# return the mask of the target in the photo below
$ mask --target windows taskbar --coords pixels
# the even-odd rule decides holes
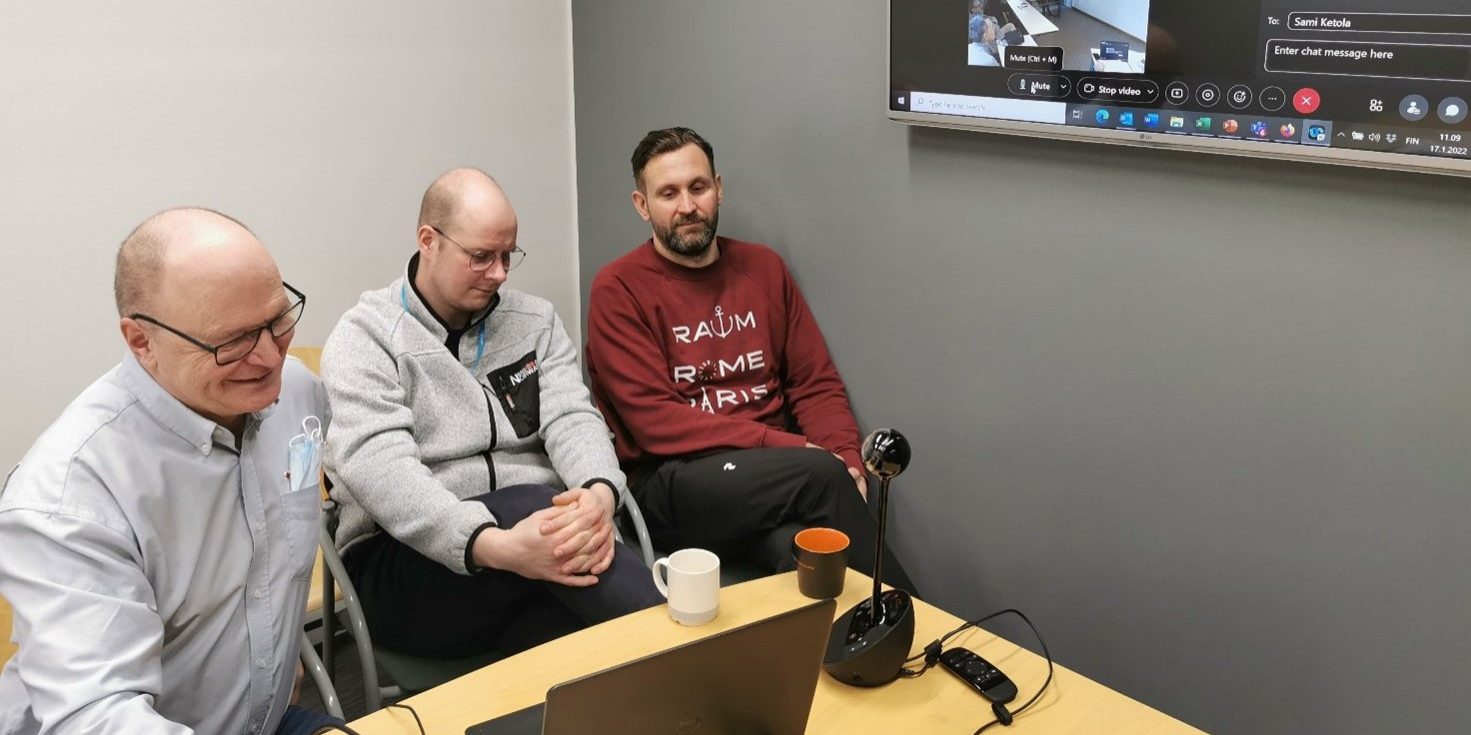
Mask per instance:
[[[889,108],[896,111],[1029,123],[1052,124],[1136,133],[1153,133],[1240,140],[1245,142],[1272,143],[1471,160],[1471,132],[1336,121],[1312,118],[1271,116],[1214,111],[1159,110],[1098,104],[1078,104],[1056,101],[960,95],[910,91],[890,93]]]

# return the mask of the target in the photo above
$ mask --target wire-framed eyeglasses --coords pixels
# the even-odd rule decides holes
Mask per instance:
[[[295,298],[294,302],[278,315],[261,326],[251,329],[219,345],[210,345],[156,319],[141,313],[133,313],[128,317],[158,326],[189,342],[200,349],[213,355],[217,364],[223,366],[242,360],[254,350],[262,333],[268,330],[274,339],[282,339],[293,331],[303,316],[306,296],[283,280],[282,285]]]
[[[514,246],[510,249],[499,252],[468,248],[459,243],[438,227],[430,225],[430,228],[460,249],[468,257],[470,271],[480,273],[486,271],[498,259],[503,269],[508,272],[518,266],[524,260],[525,252],[518,247]]]

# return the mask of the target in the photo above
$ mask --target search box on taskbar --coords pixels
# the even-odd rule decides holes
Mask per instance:
[[[1028,122],[1065,124],[1066,103],[916,92],[911,95],[910,112],[965,116]]]

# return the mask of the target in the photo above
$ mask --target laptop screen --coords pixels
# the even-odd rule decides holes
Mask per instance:
[[[835,602],[826,599],[552,687],[542,713],[530,708],[468,728],[467,735],[577,735],[641,735],[678,732],[699,735],[758,733],[801,735],[805,730],[820,671],[820,663],[834,616]]]

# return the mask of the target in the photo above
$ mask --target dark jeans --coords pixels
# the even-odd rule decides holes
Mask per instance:
[[[329,724],[341,725],[346,723],[342,720],[328,715],[303,708],[292,704],[287,708],[279,725],[275,735],[310,735],[322,727]]]
[[[455,573],[383,532],[350,548],[343,561],[358,591],[375,645],[408,654],[430,658],[462,658],[493,650],[510,655],[580,629],[664,602],[640,557],[621,543],[616,546],[614,562],[594,586],[578,588],[524,578],[510,572],[489,569],[468,576]],[[503,528],[510,528],[537,510],[549,507],[558,491],[545,485],[520,485],[503,488],[479,497]]]
[[[831,527],[842,531],[850,537],[849,567],[870,575],[874,573],[877,524],[842,461],[826,451],[809,448],[762,448],[721,452],[696,458],[667,460],[637,482],[631,489],[645,516],[654,546],[665,551],[694,546],[708,549],[725,558],[744,558],[773,573],[796,568],[792,553],[793,535],[807,527]],[[884,549],[884,583],[917,594],[912,581],[888,548]]]

